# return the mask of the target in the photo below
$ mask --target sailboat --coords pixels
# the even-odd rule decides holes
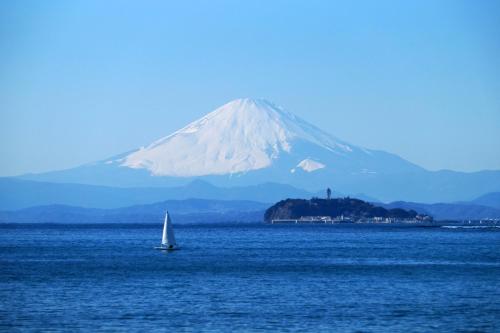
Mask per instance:
[[[164,222],[162,238],[161,246],[157,247],[156,248],[156,249],[163,250],[168,250],[170,251],[179,249],[179,248],[176,243],[174,233],[173,227],[168,211],[167,211],[165,215]]]

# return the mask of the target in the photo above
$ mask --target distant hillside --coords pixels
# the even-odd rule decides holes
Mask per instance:
[[[493,193],[488,193],[477,198],[471,201],[471,203],[484,206],[492,207],[498,209],[500,209],[500,192],[491,192]]]
[[[166,208],[170,212],[175,223],[210,223],[233,222],[260,222],[268,205],[263,203],[248,201],[234,201],[192,199],[188,200],[172,200],[146,205],[142,205],[113,209],[105,209],[87,208],[59,205],[40,206],[13,211],[0,211],[0,223],[162,223]]]
[[[379,204],[388,209],[400,208],[405,209],[409,209],[417,211],[418,213],[431,215],[437,220],[460,220],[496,218],[500,218],[500,209],[467,203],[444,203],[428,204],[409,202],[400,201],[387,204]]]
[[[12,178],[0,178],[0,210],[14,210],[32,207],[58,205],[89,208],[112,209],[137,205],[146,205],[167,200],[184,200],[194,198],[209,200],[234,200],[239,201],[246,200],[258,202],[275,202],[288,198],[307,199],[316,196],[323,196],[323,193],[313,193],[282,184],[270,183],[251,186],[230,188],[218,187],[203,181],[195,181],[183,186],[164,188],[159,187],[121,188],[76,184],[69,184],[51,183],[23,180]],[[420,213],[430,214],[436,219],[451,219],[456,220],[471,219],[500,218],[500,208],[494,208],[499,205],[497,200],[499,192],[487,194],[469,202],[427,204],[401,201],[385,204],[380,203],[374,198],[366,197],[361,194],[353,196],[388,209],[395,208],[412,209]],[[334,193],[335,197],[340,194]]]
[[[203,181],[195,181],[183,186],[166,188],[156,187],[121,188],[76,184],[66,184],[21,180],[13,178],[0,178],[0,210],[12,210],[44,205],[51,205],[55,204],[94,208],[115,208],[143,204],[148,204],[161,201],[174,199],[179,200],[194,198],[217,200],[247,200],[265,202],[275,202],[288,197],[303,198],[312,197],[312,193],[286,185],[271,183],[242,187],[224,188],[215,186]]]
[[[297,219],[303,216],[329,216],[334,217],[342,215],[357,218],[385,217],[390,218],[415,218],[418,213],[412,210],[408,211],[399,208],[387,209],[369,203],[358,199],[348,198],[338,198],[336,199],[313,199],[309,200],[297,199],[287,199],[279,202],[265,211],[265,221],[269,221],[273,219]]]
[[[246,200],[262,202],[275,202],[288,198],[310,198],[314,196],[323,196],[324,193],[313,193],[287,185],[275,183],[266,183],[257,185],[227,188],[215,186],[208,182],[197,180],[183,186],[171,187],[138,187],[126,188],[64,183],[54,183],[24,180],[13,178],[0,178],[0,210],[12,210],[45,205],[64,205],[93,208],[114,208],[153,203],[165,200],[181,200],[195,198],[211,200]],[[377,199],[368,197],[357,193],[354,197],[376,201]],[[334,195],[342,195],[339,193],[334,191]]]

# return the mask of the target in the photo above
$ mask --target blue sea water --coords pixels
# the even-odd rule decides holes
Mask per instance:
[[[176,226],[176,237],[183,249],[169,253],[154,250],[161,236],[162,225],[0,225],[0,331],[28,331],[72,332],[79,331],[258,332],[264,331],[309,332],[500,332],[500,229],[397,228],[388,226],[248,225],[205,226],[201,225]]]

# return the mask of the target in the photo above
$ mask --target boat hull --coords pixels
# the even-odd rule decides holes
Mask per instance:
[[[179,247],[170,247],[158,246],[160,247],[155,247],[155,249],[165,251],[172,251],[179,250]]]

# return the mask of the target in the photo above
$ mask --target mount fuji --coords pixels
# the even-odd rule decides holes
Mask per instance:
[[[180,185],[199,179],[221,186],[239,186],[273,182],[287,184],[313,191],[329,186],[342,193],[362,193],[384,200],[411,200],[423,202],[465,200],[487,193],[500,190],[500,171],[486,171],[471,173],[447,171],[430,172],[391,153],[358,147],[335,137],[267,100],[246,98],[232,101],[181,129],[144,147],[97,162],[66,170],[20,176],[21,179],[127,187],[136,186],[169,186]]]

